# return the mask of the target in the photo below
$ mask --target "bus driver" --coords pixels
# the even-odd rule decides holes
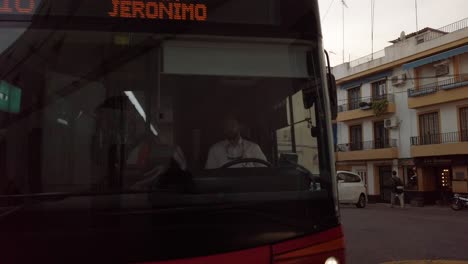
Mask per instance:
[[[215,144],[210,148],[205,168],[210,169],[220,168],[225,164],[232,161],[249,158],[253,158],[268,161],[258,144],[252,142],[242,138],[240,131],[240,125],[237,119],[233,118],[227,118],[225,121],[223,126],[225,139]],[[246,167],[265,166],[259,163],[246,163],[234,165],[231,167]]]

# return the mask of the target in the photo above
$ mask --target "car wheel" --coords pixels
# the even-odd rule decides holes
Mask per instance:
[[[358,201],[356,205],[356,207],[361,208],[365,208],[367,203],[366,198],[364,194],[361,194]]]

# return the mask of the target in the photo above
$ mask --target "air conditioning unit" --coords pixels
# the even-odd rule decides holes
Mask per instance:
[[[384,121],[384,127],[387,128],[393,128],[398,127],[399,123],[397,118],[396,117],[392,117],[394,118],[386,119]]]
[[[407,78],[406,73],[404,73],[400,75],[396,75],[392,77],[391,76],[391,81],[392,85],[396,86],[401,85],[405,83]]]
[[[435,69],[435,72],[436,76],[441,76],[449,74],[449,68],[448,61],[446,60],[439,63],[433,65]]]

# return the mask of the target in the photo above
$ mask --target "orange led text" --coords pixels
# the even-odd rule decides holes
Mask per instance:
[[[4,0],[0,2],[0,14],[32,14],[36,5],[36,0]]]
[[[207,7],[205,4],[187,3],[182,3],[179,1],[171,2],[167,1],[163,2],[155,1],[146,1],[118,0],[112,0],[113,9],[107,14],[112,17],[131,18],[151,19],[170,20],[180,20],[203,21],[207,21]]]

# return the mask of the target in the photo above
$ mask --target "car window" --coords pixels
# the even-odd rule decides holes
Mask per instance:
[[[337,176],[337,179],[340,180],[345,180],[345,177],[343,173],[339,173]]]
[[[361,181],[360,177],[357,176],[357,175],[346,173],[345,178],[344,177],[345,182],[350,183],[354,183],[359,182]]]

